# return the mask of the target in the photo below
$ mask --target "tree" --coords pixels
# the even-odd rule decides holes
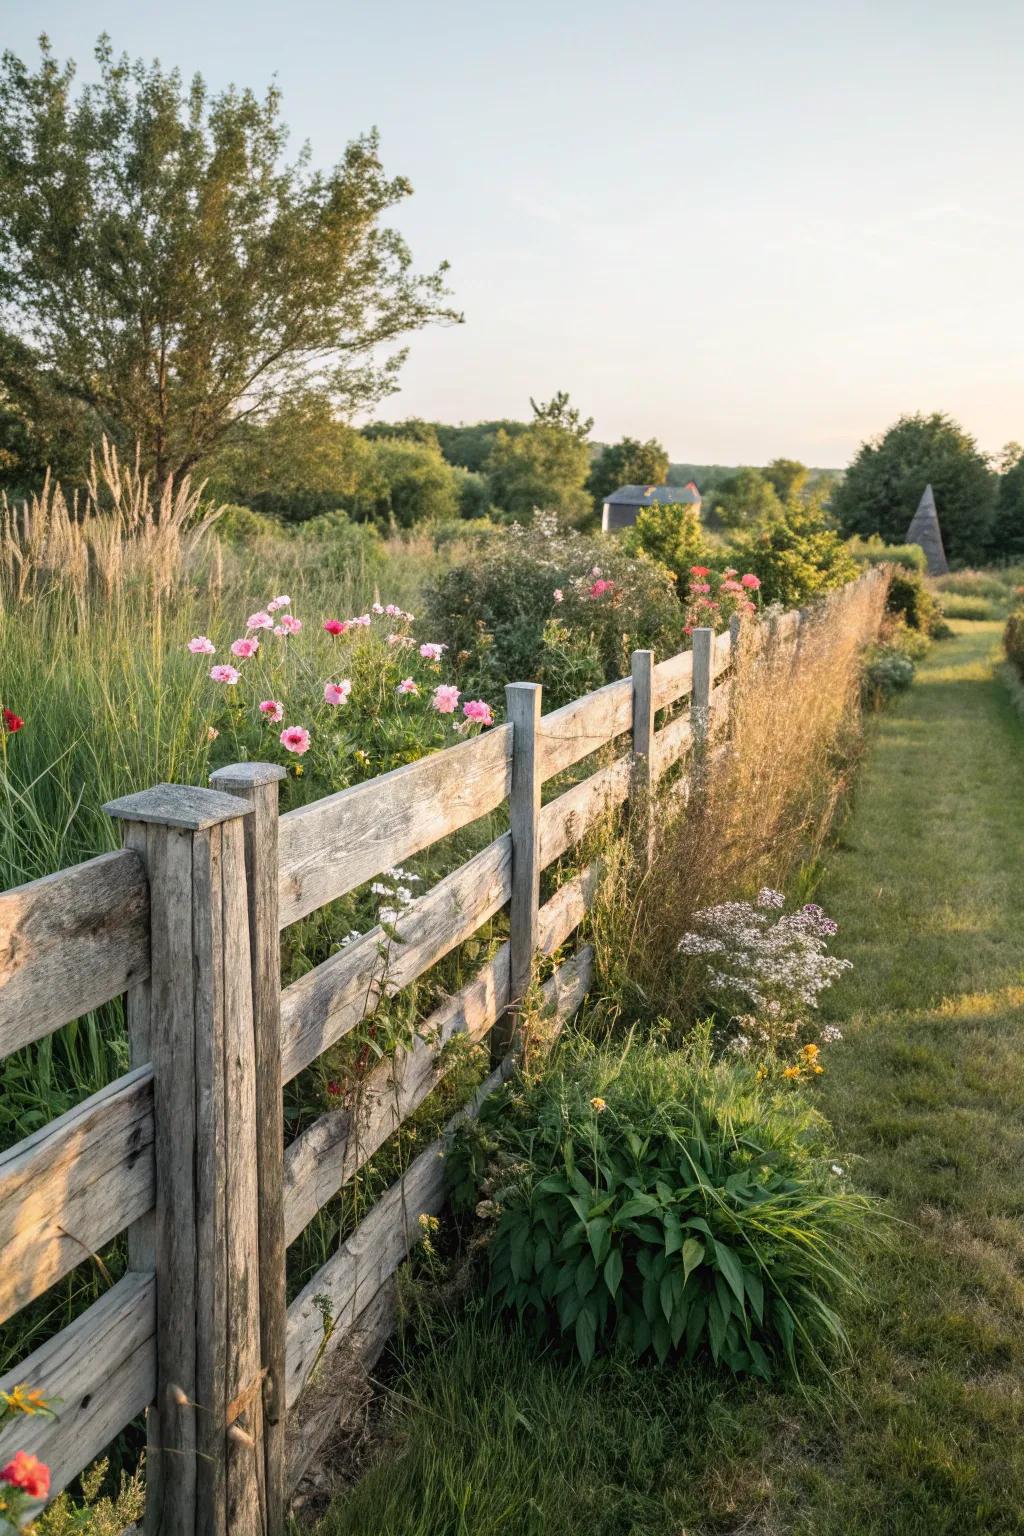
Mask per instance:
[[[645,553],[668,568],[683,586],[691,566],[707,562],[709,554],[699,513],[693,505],[655,504],[640,508],[634,526],[623,533],[622,542],[630,553]]]
[[[744,531],[733,542],[731,556],[738,566],[760,576],[762,600],[789,608],[801,605],[820,594],[843,585],[857,574],[857,566],[839,533],[828,525],[821,507],[792,500],[759,526]]]
[[[275,87],[260,100],[250,89],[212,95],[198,74],[186,89],[178,72],[115,57],[105,36],[95,50],[101,79],[72,96],[74,65],[59,66],[44,36],[37,73],[6,51],[0,69],[0,329],[32,346],[52,390],[83,414],[93,435],[102,429],[125,446],[140,442],[144,464],[157,478],[191,469],[237,423],[316,385],[339,410],[367,405],[391,390],[402,352],[379,364],[376,349],[435,320],[458,320],[446,303],[445,270],[415,276],[405,241],[380,223],[383,214],[412,191],[404,177],[388,178],[380,162],[376,132],[354,139],[332,170],[313,172],[307,147],[292,164],[283,162],[286,137]]]
[[[780,457],[773,460],[763,469],[762,476],[773,488],[779,500],[783,502],[790,501],[801,494],[808,482],[809,472],[806,466],[799,461]]]
[[[558,391],[549,402],[539,404],[531,397],[530,404],[534,414],[534,423],[555,428],[582,442],[588,438],[593,425],[593,418],[582,419],[579,410],[571,404],[570,397],[567,391]]]
[[[410,528],[420,523],[453,520],[461,514],[461,474],[444,460],[439,451],[422,442],[382,439],[372,445],[374,453],[373,472],[355,494],[351,508],[352,516],[361,521],[372,521],[382,528]]]
[[[721,482],[715,495],[713,509],[715,517],[727,527],[739,529],[752,527],[781,512],[782,503],[774,486],[761,472],[753,468],[741,468]]]
[[[989,554],[997,560],[1009,559],[1016,560],[1024,556],[1024,450],[1018,443],[1006,444],[1000,456],[1001,474],[999,482],[997,503],[990,533]]]
[[[585,520],[593,508],[584,487],[591,462],[587,440],[593,419],[583,420],[565,392],[559,392],[545,405],[530,401],[535,418],[524,430],[516,434],[499,429],[485,467],[490,480],[491,501],[512,520],[528,522],[536,508],[553,511],[565,522],[577,524]]]
[[[605,446],[592,466],[587,487],[598,506],[611,492],[625,485],[661,485],[667,483],[669,464],[667,452],[657,440],[653,439],[643,442],[627,436],[616,444]]]
[[[869,536],[876,533],[889,543],[902,542],[927,483],[933,487],[946,552],[951,561],[970,562],[985,557],[994,512],[996,484],[985,456],[979,451],[975,439],[944,413],[904,415],[884,435],[862,445],[833,497],[833,511],[847,533]]]

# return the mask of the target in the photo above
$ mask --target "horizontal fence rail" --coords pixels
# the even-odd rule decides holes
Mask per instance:
[[[129,1269],[105,1294],[2,1378],[0,1389],[25,1381],[60,1401],[57,1419],[12,1420],[0,1433],[0,1462],[24,1447],[50,1463],[54,1496],[144,1410],[147,1414],[147,1531],[180,1536],[282,1536],[288,1492],[341,1412],[328,1387],[332,1355],[372,1361],[395,1321],[394,1276],[418,1238],[419,1219],[444,1205],[446,1151],[457,1128],[508,1075],[516,1060],[524,1002],[538,959],[553,956],[555,969],[535,996],[545,1035],[554,1035],[579,1007],[593,975],[591,948],[562,957],[593,902],[602,871],[596,862],[564,878],[542,904],[540,875],[582,842],[609,813],[642,811],[653,786],[690,759],[702,763],[710,734],[728,725],[733,661],[747,631],[694,631],[693,650],[656,662],[651,652],[635,652],[630,676],[544,715],[535,686],[509,688],[509,722],[476,738],[277,817],[279,767],[248,763],[217,771],[213,790],[163,785],[107,807],[124,825],[125,848],[0,895],[0,1057],[22,1048],[125,993],[133,1069],[0,1155],[0,1321],[14,1315],[125,1232]],[[285,1146],[282,1087],[505,910],[510,935],[418,1025],[413,1041],[371,1064],[350,1100],[324,1113]],[[471,1100],[380,1198],[285,1308],[285,1250],[443,1083],[457,1037],[492,1050],[493,1070]],[[380,924],[282,988],[279,932],[507,804],[511,827],[426,890],[397,917],[397,939]],[[803,615],[791,612],[751,632],[751,641],[799,648]],[[585,778],[567,786],[549,783],[591,758]],[[834,597],[827,612],[840,621],[850,589]]]

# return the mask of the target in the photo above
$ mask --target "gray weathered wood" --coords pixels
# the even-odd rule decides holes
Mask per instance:
[[[655,733],[653,753],[655,781],[659,780],[673,767],[685,757],[692,743],[692,729],[689,713],[678,715],[659,731]]]
[[[506,798],[511,780],[511,727],[505,724],[478,737],[287,813],[280,820],[280,923],[284,927],[355,888],[435,842],[495,809]]]
[[[215,787],[245,800],[253,811],[244,824],[254,1042],[255,1121],[258,1131],[258,1230],[261,1356],[263,1370],[264,1446],[268,1532],[275,1536],[284,1530],[286,1519],[286,1417],[284,1406],[286,1299],[286,1248],[284,1210],[284,1126],[281,1063],[281,983],[278,857],[278,786],[286,771],[278,765],[248,762],[221,768],[210,777]]]
[[[157,1367],[159,1502],[147,1497],[146,1530],[181,1536],[265,1536],[265,1512],[260,1365],[255,1061],[243,820],[252,814],[243,800],[214,791],[161,786],[149,799],[143,794],[112,805],[112,813],[145,825],[152,914],[150,1031],[154,1080],[156,1183]],[[247,1444],[229,1435],[229,1413],[246,1433]]]
[[[522,1006],[530,986],[538,941],[538,916],[540,901],[540,823],[542,782],[540,737],[542,689],[538,684],[517,683],[506,686],[506,712],[513,730],[512,773],[509,808],[512,862],[509,922],[510,944],[510,1006],[492,1032],[492,1057],[496,1062],[518,1047]]]
[[[630,780],[630,757],[624,755],[541,807],[540,817],[540,864],[545,868],[575,844],[609,811],[622,804],[628,796]]]
[[[538,929],[538,949],[541,954],[551,954],[559,948],[582,921],[592,904],[602,872],[600,862],[594,862],[570,880],[565,882],[540,909]]]
[[[714,631],[707,627],[695,628],[692,635],[693,672],[690,715],[693,753],[698,771],[706,750],[709,727],[709,710],[714,658]]]
[[[654,707],[657,711],[676,701],[690,692],[692,685],[693,656],[691,651],[685,651],[656,664],[654,671]]]
[[[631,670],[633,689],[633,720],[632,765],[630,787],[630,814],[633,836],[640,836],[645,866],[650,863],[653,845],[654,731],[655,718],[654,699],[654,653],[650,650],[639,650],[632,653]]]
[[[144,1410],[155,1392],[155,1283],[152,1276],[129,1274],[69,1325],[0,1379],[0,1390],[8,1391],[21,1382],[41,1390],[46,1398],[59,1400],[58,1418],[51,1420],[38,1417],[12,1419],[0,1431],[0,1466],[6,1463],[20,1449],[28,1450],[49,1465],[51,1473],[51,1499],[104,1450],[120,1431]]]
[[[149,964],[148,888],[142,863],[131,851],[118,851],[0,893],[0,1059],[112,999],[146,974]]]
[[[632,684],[629,678],[613,682],[544,716],[540,722],[539,777],[544,781],[572,766],[632,727]],[[526,688],[537,685],[523,684],[513,686]]]
[[[392,994],[406,986],[495,915],[509,899],[511,892],[512,847],[510,834],[502,835],[407,908],[396,925],[402,944],[389,943],[383,929],[378,926],[290,985],[282,995],[282,1074],[286,1082],[373,1011],[379,993]]]
[[[114,1082],[0,1155],[0,1322],[15,1313],[99,1249],[151,1207],[154,1199],[152,1071],[147,1065]]]

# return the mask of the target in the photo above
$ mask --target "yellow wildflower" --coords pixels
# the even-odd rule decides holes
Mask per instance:
[[[17,1384],[8,1392],[0,1392],[0,1402],[12,1413],[18,1413],[30,1416],[47,1411],[47,1404],[41,1388],[30,1388],[24,1384]]]
[[[801,1075],[801,1069],[799,1065],[793,1065],[783,1070],[782,1075],[784,1079],[791,1080],[797,1080]]]
[[[801,1053],[808,1062],[814,1061],[817,1057],[819,1053],[819,1048],[817,1044],[809,1043],[803,1047]]]
[[[596,1096],[591,1099],[590,1103],[593,1110],[597,1113],[603,1112],[607,1107],[606,1102],[601,1096]]]

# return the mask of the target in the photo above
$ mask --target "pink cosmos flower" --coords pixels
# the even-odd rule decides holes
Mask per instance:
[[[191,639],[188,643],[188,650],[194,654],[214,654],[216,649],[212,641],[207,636],[198,636]]]
[[[403,611],[398,605],[393,604],[389,604],[384,609],[385,615],[395,618],[405,617]]]
[[[761,585],[760,579],[755,575],[751,573],[746,573],[740,579],[741,585],[749,590],[754,591],[758,590]]]
[[[411,676],[401,681],[397,688],[398,693],[404,695],[419,695],[419,687]]]
[[[378,602],[374,602],[371,606],[371,610],[373,614],[379,616],[385,613],[385,608]]]
[[[277,612],[280,608],[290,606],[291,600],[289,595],[283,595],[274,598],[268,603],[267,608],[268,612],[272,614]]]
[[[589,591],[589,595],[591,599],[598,599],[610,592],[614,591],[614,581],[598,579],[594,582]]]
[[[244,659],[253,656],[259,650],[259,643],[256,638],[237,638],[230,646],[231,653],[238,658]]]
[[[231,685],[237,684],[241,675],[237,669],[229,665],[221,664],[213,667],[210,671],[209,675],[212,680],[216,682]]]
[[[695,594],[708,594],[711,590],[710,583],[697,581],[690,582],[690,591]]]
[[[470,721],[485,726],[493,725],[493,714],[488,704],[482,700],[470,700],[463,705],[463,713]]]
[[[329,619],[324,621],[323,628],[326,632],[334,636],[342,635],[346,632],[349,626],[347,621],[340,621],[336,619]]]
[[[721,591],[732,594],[741,594],[744,590],[741,584],[731,578],[726,578],[721,585]]]
[[[444,714],[453,714],[456,708],[460,697],[460,690],[452,685],[440,685],[435,688],[432,699],[433,708],[438,712]]]
[[[324,687],[324,699],[326,703],[333,705],[342,705],[346,703],[351,692],[351,680],[343,679],[337,683],[328,682]]]
[[[349,625],[355,627],[369,627],[372,621],[370,613],[368,613],[359,616],[348,621]]]
[[[248,630],[261,629],[269,629],[273,627],[273,621],[269,613],[265,611],[260,611],[249,616],[246,626]]]
[[[291,614],[284,614],[281,619],[279,625],[275,629],[275,634],[278,628],[290,635],[298,634],[302,628],[302,622]]]
[[[425,643],[420,645],[419,650],[419,654],[424,658],[428,660],[437,662],[441,660],[443,652],[447,649],[447,645],[435,643]]]
[[[279,723],[284,717],[284,707],[282,702],[273,699],[269,699],[260,702],[258,707],[260,712],[268,718],[272,723]]]
[[[562,589],[555,589],[553,593],[553,599],[555,603],[562,603],[564,595]]]
[[[279,740],[286,750],[300,756],[308,750],[310,743],[310,732],[303,727],[293,726],[287,728],[280,733]]]

